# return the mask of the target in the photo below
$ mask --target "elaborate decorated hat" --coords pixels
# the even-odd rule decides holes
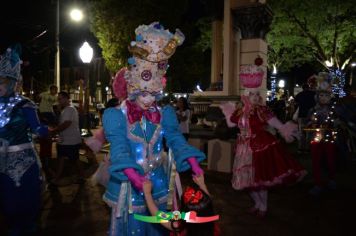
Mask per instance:
[[[240,75],[239,73],[241,83],[243,87],[248,88],[256,88],[260,87],[262,83],[262,79],[264,78],[264,73],[263,69],[259,66],[251,64],[249,65],[244,65],[240,67]]]
[[[136,41],[132,41],[129,47],[129,51],[136,57],[142,58],[144,60],[157,63],[161,61],[167,60],[175,53],[176,47],[181,45],[184,41],[185,37],[182,32],[177,28],[175,34],[172,34],[169,30],[165,30],[163,26],[158,23],[160,22],[154,22],[149,25],[140,25],[135,31],[136,37]]]
[[[19,45],[16,45],[16,46],[12,48],[8,48],[4,54],[0,56],[0,77],[4,77],[14,79],[18,82],[21,78],[21,66],[22,62],[19,55],[21,49]]]
[[[181,31],[176,29],[175,35],[168,30],[165,30],[164,27],[157,22],[154,22],[149,25],[141,25],[135,30],[136,40],[130,43],[129,50],[132,54],[132,57],[128,59],[129,69],[125,72],[125,76],[127,83],[127,91],[129,99],[133,99],[142,92],[148,92],[159,97],[162,93],[166,82],[165,75],[168,68],[168,59],[174,54],[176,47],[181,45],[185,38]]]

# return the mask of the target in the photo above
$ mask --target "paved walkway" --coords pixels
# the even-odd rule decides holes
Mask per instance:
[[[222,173],[210,171],[206,171],[206,181],[209,189],[213,196],[215,210],[221,217],[219,223],[224,236],[236,235],[243,236],[272,235],[270,236],[287,235],[355,235],[356,189],[356,162],[351,162],[346,166],[338,169],[337,179],[338,187],[337,192],[325,191],[319,199],[313,199],[307,193],[312,186],[310,173],[300,184],[271,190],[269,196],[269,211],[266,219],[258,219],[245,212],[252,204],[250,199],[246,192],[232,190],[230,182],[231,174]],[[95,185],[89,180],[83,184],[76,184],[69,171],[68,176],[63,179],[59,187],[51,187],[45,192],[40,222],[42,229],[41,236],[105,236],[109,225],[109,209],[101,199],[104,190],[101,186]],[[295,157],[309,170],[311,164],[309,155],[300,155]],[[95,170],[95,162],[83,163],[88,176]],[[182,173],[183,186],[191,181],[188,173]],[[100,161],[104,154],[100,154],[96,157]],[[55,166],[55,159],[51,163]],[[0,230],[0,236],[4,232]]]

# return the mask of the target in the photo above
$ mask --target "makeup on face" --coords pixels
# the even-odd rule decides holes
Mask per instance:
[[[154,97],[151,93],[145,92],[143,93],[137,97],[136,102],[140,107],[141,109],[146,110],[150,108],[155,101],[155,95]]]
[[[249,94],[249,99],[252,105],[253,103],[254,105],[259,103],[261,99],[261,97],[259,91],[253,92],[251,91]]]

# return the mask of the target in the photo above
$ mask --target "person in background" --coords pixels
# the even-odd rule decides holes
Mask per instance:
[[[280,98],[276,101],[275,102],[272,109],[273,112],[280,121],[285,122],[286,122],[286,110],[287,96],[286,94],[282,94]]]
[[[356,156],[356,97],[352,95],[351,90],[351,86],[345,86],[344,90],[346,94],[344,97],[340,98],[337,104],[335,107],[335,111],[338,117],[338,130],[336,142],[337,149],[340,153],[340,157],[337,161],[338,166],[342,168],[349,168],[352,160],[355,160]]]
[[[57,98],[58,88],[56,85],[52,85],[49,87],[49,91],[44,92],[39,95],[40,101],[39,107],[40,117],[43,121],[49,124],[55,124],[56,122],[56,116],[54,112],[53,107],[57,102]]]
[[[49,126],[55,126],[57,122],[57,117],[54,111],[53,107],[57,102],[57,98],[58,88],[56,85],[52,85],[49,87],[49,91],[44,92],[39,95],[40,101],[39,107],[40,121]],[[46,137],[44,138],[39,138],[39,142],[40,148],[39,155],[43,165],[43,169],[48,177],[49,171],[49,160],[52,155],[52,137]]]
[[[298,114],[297,118],[298,122],[298,130],[300,134],[301,135],[299,140],[298,141],[298,151],[299,153],[303,153],[308,151],[309,147],[308,143],[310,142],[308,135],[304,130],[305,127],[307,122],[307,118],[309,110],[315,106],[315,95],[316,95],[315,91],[310,90],[309,84],[305,82],[302,86],[303,91],[299,92],[295,97],[296,109],[298,109]]]
[[[79,182],[83,182],[85,177],[80,163],[79,156],[79,150],[81,146],[82,141],[80,132],[79,127],[79,118],[78,113],[75,107],[71,104],[69,94],[66,92],[62,91],[58,93],[58,103],[62,110],[59,119],[59,123],[57,127],[50,129],[52,134],[59,134],[59,137],[57,145],[57,157],[59,162],[57,168],[57,170],[52,183],[57,184],[59,179],[62,175],[64,166],[64,158],[66,157],[73,162],[79,174]]]
[[[180,130],[187,141],[189,137],[189,131],[190,115],[190,111],[188,102],[186,98],[184,97],[180,97],[177,102],[177,108],[176,112],[179,123]]]
[[[9,236],[33,235],[37,235],[37,226],[36,222],[39,215],[41,199],[41,192],[43,181],[41,173],[41,165],[34,146],[32,138],[32,133],[42,137],[48,136],[48,128],[40,123],[37,114],[37,107],[31,100],[18,94],[16,90],[17,82],[21,80],[21,73],[20,46],[16,44],[13,48],[9,48],[0,58],[0,107],[1,111],[0,118],[0,214],[2,214],[7,226]]]
[[[338,117],[335,111],[336,102],[332,102],[332,80],[330,75],[326,72],[320,72],[318,76],[318,86],[316,92],[316,99],[317,97],[316,105],[308,112],[307,127],[310,131],[313,137],[311,144],[312,167],[315,186],[308,192],[313,196],[318,197],[326,187],[330,190],[336,190],[335,173],[335,165],[336,155],[337,155],[335,142],[337,137],[337,125],[336,121]],[[322,160],[326,158],[328,176],[326,184],[324,181],[322,171],[323,167]]]

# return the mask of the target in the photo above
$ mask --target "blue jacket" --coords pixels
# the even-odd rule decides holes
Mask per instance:
[[[189,145],[179,130],[179,126],[174,109],[170,106],[165,106],[161,111],[161,123],[155,124],[143,118],[140,122],[129,124],[126,114],[126,106],[124,105],[119,108],[110,108],[105,110],[103,117],[103,124],[105,135],[110,144],[110,155],[111,165],[109,170],[111,177],[104,195],[104,199],[109,202],[116,203],[120,192],[121,184],[129,179],[122,171],[127,168],[134,168],[142,175],[148,175],[153,184],[152,195],[158,204],[166,201],[168,190],[168,182],[167,173],[165,173],[164,164],[162,156],[163,149],[162,140],[165,136],[168,147],[172,150],[176,164],[177,169],[179,172],[187,170],[190,168],[187,158],[192,157],[196,157],[199,162],[205,159],[205,155],[197,149]],[[138,207],[145,207],[144,195],[132,187],[132,205]]]

